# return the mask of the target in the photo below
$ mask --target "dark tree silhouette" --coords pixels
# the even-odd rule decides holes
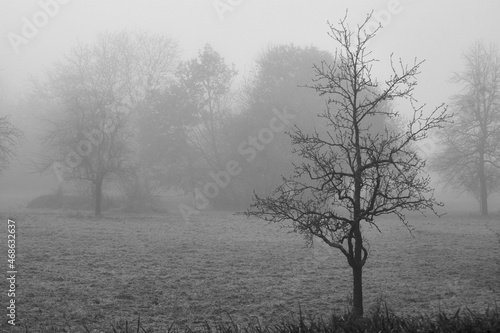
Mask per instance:
[[[353,314],[363,316],[362,269],[369,255],[362,234],[362,225],[367,224],[377,227],[376,217],[394,213],[406,225],[405,210],[420,211],[430,210],[437,214],[434,207],[441,205],[434,197],[429,185],[430,179],[424,172],[425,161],[415,151],[415,142],[425,139],[429,130],[441,127],[447,119],[443,105],[435,108],[428,117],[424,115],[423,106],[416,106],[413,92],[421,62],[405,65],[400,61],[394,64],[391,57],[392,75],[382,83],[372,78],[372,66],[376,60],[371,57],[366,45],[377,33],[365,33],[365,27],[372,15],[368,15],[365,21],[353,33],[346,22],[346,17],[340,21],[339,29],[329,23],[330,35],[340,46],[335,55],[333,65],[323,62],[316,66],[316,76],[313,87],[318,94],[328,96],[328,108],[320,115],[329,131],[305,133],[298,127],[290,134],[295,153],[302,157],[302,163],[295,165],[295,171],[292,177],[283,179],[283,184],[279,186],[271,196],[263,198],[256,195],[250,209],[244,213],[248,216],[256,216],[268,221],[282,223],[292,223],[294,231],[303,234],[310,243],[317,237],[333,248],[337,248],[346,258],[353,272]],[[388,126],[378,131],[372,131],[371,124],[381,116],[388,118],[403,118],[386,103],[395,99],[408,102],[413,112],[403,127]]]

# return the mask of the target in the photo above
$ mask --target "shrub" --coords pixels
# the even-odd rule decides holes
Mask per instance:
[[[27,204],[27,208],[34,209],[66,210],[94,210],[94,200],[90,195],[86,194],[72,195],[64,194],[61,188],[59,188],[53,193],[41,195],[33,199]],[[102,209],[104,211],[117,206],[117,201],[107,196],[103,196]]]
[[[122,194],[122,198],[121,200],[123,204],[125,212],[142,213],[148,212],[165,213],[168,211],[162,206],[161,201],[157,195],[155,195],[155,187],[151,178],[143,171],[138,167],[133,167],[125,174],[120,177],[119,182],[119,187]]]

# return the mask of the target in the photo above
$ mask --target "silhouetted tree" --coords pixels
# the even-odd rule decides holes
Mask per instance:
[[[453,80],[463,88],[463,93],[453,97],[454,122],[439,133],[439,139],[444,148],[433,160],[432,166],[441,176],[446,185],[455,188],[464,190],[479,200],[481,215],[488,216],[488,196],[500,189],[500,55],[497,48],[493,46],[488,48],[478,41],[465,56],[465,70],[454,75]]]
[[[346,258],[353,272],[353,310],[355,315],[363,316],[362,269],[369,255],[362,234],[362,224],[377,226],[377,217],[394,213],[406,225],[405,210],[423,211],[429,209],[434,212],[435,205],[441,205],[434,199],[429,177],[423,173],[425,162],[415,151],[414,144],[426,137],[429,130],[440,127],[447,118],[443,105],[435,109],[428,117],[424,116],[423,108],[414,105],[413,91],[422,61],[408,66],[399,61],[396,65],[391,59],[392,75],[382,83],[372,78],[372,66],[376,60],[371,57],[366,45],[377,33],[365,33],[365,27],[372,15],[368,15],[367,19],[352,32],[343,18],[338,29],[330,24],[330,36],[341,45],[331,65],[324,61],[316,66],[316,76],[313,87],[317,93],[328,97],[328,107],[321,116],[329,130],[322,133],[317,132],[305,133],[298,127],[290,134],[295,153],[302,157],[302,163],[296,164],[293,176],[284,179],[282,183],[269,198],[256,196],[250,209],[245,212],[246,216],[256,216],[268,221],[283,223],[291,222],[295,231],[304,235],[310,243],[315,236],[333,248],[337,248]],[[382,116],[392,118],[399,118],[399,113],[385,103],[396,99],[409,101],[413,114],[402,129],[387,126],[381,131],[371,131],[372,120]]]

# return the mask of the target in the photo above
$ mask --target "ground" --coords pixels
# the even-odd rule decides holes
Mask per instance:
[[[259,321],[266,323],[270,320],[297,313],[300,308],[303,312],[326,316],[334,311],[342,313],[348,305],[351,289],[351,271],[340,252],[318,243],[312,248],[306,248],[303,237],[277,225],[227,212],[202,212],[188,223],[174,210],[168,215],[128,215],[121,213],[107,213],[103,219],[95,219],[88,213],[17,210],[1,213],[2,221],[11,218],[16,221],[17,277],[16,295],[17,325],[23,325],[8,332],[24,332],[26,324],[31,332],[85,332],[85,328],[94,333],[100,328],[110,329],[112,324],[136,321],[139,315],[145,328],[165,329],[173,321],[182,324],[199,325],[205,320],[232,319],[238,322]],[[500,301],[500,216],[482,219],[476,215],[450,215],[440,218],[415,215],[408,218],[414,229],[412,233],[395,218],[382,218],[379,222],[382,233],[370,228],[363,229],[369,244],[370,255],[364,269],[364,287],[365,307],[368,311],[382,298],[397,314],[436,313],[439,309],[453,311],[462,306],[480,312]],[[0,233],[1,239],[7,239],[6,222]],[[5,278],[1,283],[2,296],[8,288]],[[1,304],[4,309],[8,301],[3,295]]]

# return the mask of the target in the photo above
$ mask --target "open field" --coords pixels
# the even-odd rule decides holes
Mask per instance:
[[[320,245],[306,249],[302,237],[256,219],[249,219],[226,212],[204,212],[187,224],[179,215],[157,216],[110,214],[100,220],[77,213],[19,210],[2,212],[2,219],[13,218],[17,226],[17,263],[18,275],[16,296],[17,324],[28,325],[30,332],[84,332],[84,325],[91,331],[104,328],[110,329],[113,323],[137,320],[139,314],[145,328],[164,329],[174,320],[180,323],[199,324],[205,320],[228,319],[228,314],[237,322],[259,319],[264,322],[297,312],[300,306],[303,312],[325,315],[345,309],[351,290],[351,271],[341,253]],[[464,215],[426,218],[418,216],[409,219],[414,228],[413,237],[404,226],[392,218],[379,222],[383,233],[370,229],[365,230],[371,252],[364,273],[365,308],[369,310],[382,297],[397,314],[433,313],[440,309],[453,311],[462,305],[479,312],[500,301],[500,216],[485,219]],[[0,285],[4,296],[7,289],[7,282],[4,278]],[[4,222],[0,237],[5,240],[7,229]],[[19,327],[8,332],[24,332],[24,328]],[[6,307],[6,297],[2,296],[2,308]]]

